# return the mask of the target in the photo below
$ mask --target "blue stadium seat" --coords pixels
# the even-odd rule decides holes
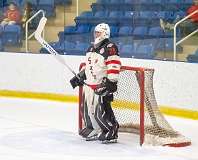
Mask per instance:
[[[164,10],[165,6],[164,7],[165,3],[165,0],[152,0],[152,2],[149,7],[150,7],[150,10],[157,11]]]
[[[97,0],[97,3],[109,3],[109,0]]]
[[[181,19],[186,16],[186,12],[180,10],[180,11],[175,12],[174,15],[174,19],[177,19],[175,18],[179,16],[180,18]]]
[[[184,0],[184,3],[187,4],[192,4],[193,2],[193,0]]]
[[[138,3],[143,4],[152,4],[152,0],[138,0]]]
[[[89,43],[82,43],[80,42],[76,44],[75,49],[75,50],[80,51],[85,53],[87,50],[89,46]]]
[[[61,45],[61,49],[63,49],[65,51],[73,50],[75,47],[75,43],[70,42],[66,41],[64,41]]]
[[[86,52],[89,46],[89,43],[79,42],[75,43],[77,44],[66,42],[65,42],[64,46],[64,50],[63,54],[66,55],[85,55]],[[71,45],[70,47],[68,46]]]
[[[41,0],[37,1],[40,2],[37,4],[41,5],[52,6],[56,5],[55,4],[54,0]]]
[[[152,3],[155,4],[163,4],[164,2],[164,0],[153,0]]]
[[[151,27],[149,30],[148,36],[151,38],[160,38],[164,37],[164,32],[162,28],[158,26],[156,27]]]
[[[92,26],[90,30],[90,34],[93,35],[95,28],[95,26]]]
[[[178,7],[179,9],[181,5],[182,7],[182,3],[178,3],[174,0],[167,0],[163,3],[165,3],[163,7],[164,7],[164,10],[171,11],[177,11],[178,9]]]
[[[104,11],[98,11],[93,15],[97,18],[102,18],[107,17],[108,13]]]
[[[156,50],[167,52],[165,51],[173,51],[173,38],[159,38],[158,41],[158,43],[156,47]],[[182,47],[181,46],[177,46],[177,51],[182,51]]]
[[[154,48],[152,44],[150,45],[142,45],[138,46],[136,52],[134,56],[136,58],[144,58],[148,59],[149,57],[149,59],[154,57],[155,53],[154,55]]]
[[[64,33],[67,34],[74,34],[76,31],[76,26],[66,26],[64,30]]]
[[[38,4],[38,0],[32,0],[30,1],[33,6],[37,6]],[[22,2],[25,3],[25,1]]]
[[[146,38],[148,30],[148,27],[144,26],[139,26],[135,28],[133,32],[133,36],[141,38]]]
[[[96,11],[106,10],[106,5],[103,3],[92,3],[91,7],[94,14]]]
[[[134,17],[134,25],[137,26],[149,26],[153,19],[155,19],[156,15],[155,12],[151,11],[139,11],[141,12],[137,13],[136,14]]]
[[[122,45],[120,51],[120,56],[123,57],[131,58],[134,52],[134,47],[131,43],[130,45],[128,44],[126,45]]]
[[[20,45],[21,43],[21,27],[18,25],[9,25],[5,26],[2,36],[3,40],[3,43],[6,45]]]
[[[154,51],[158,50],[157,47],[159,40],[158,38],[153,38],[151,39],[145,39],[141,40],[140,45],[152,45],[154,47]]]
[[[151,19],[155,17],[155,12],[151,11],[140,11],[139,14],[139,18],[147,19]]]
[[[183,0],[166,0],[165,2],[169,4],[179,4],[183,3]]]
[[[59,32],[58,34],[59,40],[60,42],[65,41],[66,37],[66,36],[76,34],[76,26],[65,26],[64,31]]]
[[[159,38],[158,41],[158,43],[156,47],[156,50],[161,51],[173,51],[173,43],[173,39],[161,38]],[[171,44],[172,42],[172,45],[169,44]]]
[[[119,4],[124,3],[124,0],[110,0],[110,3],[113,4]]]
[[[119,18],[123,16],[123,12],[121,11],[112,11],[109,13],[109,17],[112,18]]]
[[[0,40],[0,51],[4,51],[3,43],[1,37]]]
[[[76,32],[74,33],[85,33],[89,32],[90,26],[85,24],[86,25],[81,24],[83,25],[78,25],[76,29]]]
[[[85,28],[83,24],[81,27],[77,28],[76,26],[67,26],[63,29],[65,30],[58,33],[59,40],[60,42],[65,41],[66,37],[70,36],[68,35],[73,35],[77,33],[82,33],[86,31],[86,26]],[[77,30],[78,29],[78,32]]]
[[[120,28],[119,31],[119,36],[128,36],[132,35],[133,28],[129,26],[124,26]]]
[[[136,2],[137,1],[131,0],[125,0],[125,4],[135,4]]]
[[[21,4],[22,6],[23,0],[7,0],[7,4],[11,3],[9,2],[13,2],[19,7]],[[0,1],[0,3],[1,3],[1,2]]]
[[[38,10],[41,9],[43,9],[46,13],[46,17],[55,16],[55,4],[54,0],[39,0],[38,6]]]
[[[114,37],[118,35],[119,28],[116,26],[110,26],[110,32],[111,30],[110,34],[111,32],[111,37]]]
[[[173,13],[169,11],[159,11],[157,17],[162,19],[164,20],[168,20],[173,16],[171,14]]]
[[[0,25],[0,38],[2,34],[4,29],[3,30],[3,26]]]
[[[168,38],[172,38],[173,36],[173,30],[166,30],[164,33],[164,37]],[[181,36],[181,29],[178,27],[177,30],[176,35],[179,39]]]
[[[99,23],[107,22],[108,21],[107,16],[108,18],[108,11],[96,11],[92,20],[88,22],[90,23],[88,24],[97,25]]]
[[[82,12],[79,17],[79,18],[83,17],[84,18],[88,18],[93,17],[93,12],[91,11],[84,11],[86,12]]]

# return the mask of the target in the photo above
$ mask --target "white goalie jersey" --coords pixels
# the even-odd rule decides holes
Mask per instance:
[[[85,69],[85,73],[87,78],[86,81],[87,84],[92,85],[96,85],[101,83],[104,77],[108,78],[109,80],[114,82],[118,80],[121,64],[117,46],[114,44],[107,39],[103,41],[104,42],[100,45],[101,46],[95,49],[92,45],[90,48],[89,48],[86,54],[86,64],[83,69]]]

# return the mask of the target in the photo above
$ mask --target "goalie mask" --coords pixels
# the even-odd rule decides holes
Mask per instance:
[[[94,34],[94,45],[97,46],[101,43],[99,42],[101,42],[105,39],[109,38],[110,36],[110,28],[108,24],[102,23],[100,24],[99,24],[95,27]]]

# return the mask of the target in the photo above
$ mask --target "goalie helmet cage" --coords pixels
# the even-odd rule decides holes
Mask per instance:
[[[112,107],[114,111],[117,120],[120,126],[119,132],[126,132],[135,133],[140,135],[140,145],[147,144],[152,145],[156,145],[176,147],[182,147],[191,145],[191,141],[173,129],[165,118],[160,111],[158,107],[154,93],[153,85],[153,81],[154,69],[135,67],[126,66],[122,66],[119,78],[118,85],[118,89],[116,93],[114,93],[114,100],[112,103]],[[84,124],[83,123],[82,113],[81,113],[83,105],[83,87],[79,87],[79,131],[81,130]],[[80,69],[83,65],[81,63]]]

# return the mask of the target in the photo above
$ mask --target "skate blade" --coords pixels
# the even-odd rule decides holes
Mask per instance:
[[[92,136],[94,137],[88,137],[84,140],[89,141],[94,141],[98,140],[98,137],[96,136]]]
[[[102,144],[104,144],[117,143],[118,142],[117,139],[114,139],[110,140],[106,140],[102,141]]]

